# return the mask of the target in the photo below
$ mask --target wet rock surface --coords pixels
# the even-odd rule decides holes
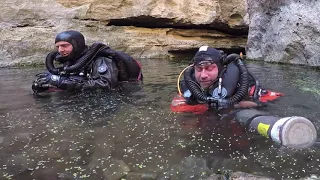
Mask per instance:
[[[312,66],[319,66],[319,52],[315,50],[319,48],[319,44],[314,43],[314,39],[317,39],[319,30],[319,11],[320,3],[317,1],[299,1],[295,0],[277,1],[272,2],[264,0],[260,1],[248,0],[248,12],[250,21],[247,48],[247,57],[253,59],[258,59],[266,61],[296,64],[300,64]]]

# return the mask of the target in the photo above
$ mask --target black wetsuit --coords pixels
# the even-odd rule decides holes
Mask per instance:
[[[128,81],[136,81],[141,80],[142,75],[139,64],[131,57],[120,51],[114,51],[118,54],[121,54],[120,59],[115,60],[115,58],[100,56],[96,56],[89,65],[85,67],[78,71],[66,74],[56,75],[49,72],[45,73],[47,78],[52,78],[48,83],[52,86],[62,90],[73,91],[91,90],[95,89],[110,90],[117,88],[119,86],[119,82]],[[77,63],[77,60],[72,63],[64,63],[58,68],[61,69],[72,66]],[[120,61],[125,63],[129,62],[132,64],[129,64],[132,69],[126,70],[126,64],[122,64],[116,63]],[[42,88],[40,86],[40,92],[50,89],[46,86]],[[58,81],[54,81],[54,83],[51,83],[53,78],[51,77],[58,77]]]
[[[141,80],[142,76],[140,65],[130,56],[123,52],[114,50],[102,43],[94,43],[91,47],[86,46],[84,37],[80,32],[72,30],[59,33],[54,40],[59,51],[50,52],[47,56],[45,63],[46,63],[46,67],[49,72],[41,73],[37,75],[38,78],[32,83],[32,88],[35,93],[45,91],[52,87],[69,91],[78,91],[92,89],[96,89],[111,90],[119,86],[119,82],[126,81]],[[69,55],[63,57],[60,53],[66,50],[66,47],[70,48],[72,44],[72,50]],[[55,67],[54,62],[60,63],[60,67]]]
[[[223,72],[220,76],[222,77],[222,93],[221,98],[228,98],[234,94],[239,86],[240,77],[240,73],[239,69],[236,64],[232,62],[226,66]],[[203,103],[195,98],[191,92],[187,87],[185,81],[183,81],[180,83],[183,95],[186,100],[188,104],[194,104]],[[218,79],[217,79],[209,89],[205,91],[206,95],[208,96],[217,97]],[[250,76],[249,79],[249,87],[253,86],[255,83],[254,77]],[[192,78],[193,79],[195,83],[196,81],[193,73]]]

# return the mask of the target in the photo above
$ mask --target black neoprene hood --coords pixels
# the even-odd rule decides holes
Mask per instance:
[[[55,43],[59,42],[60,41],[65,41],[70,43],[73,47],[72,53],[69,55],[68,59],[71,60],[74,58],[75,58],[81,54],[84,51],[86,47],[85,43],[85,39],[84,37],[80,32],[72,30],[67,30],[69,31],[64,31],[58,34],[55,39]]]
[[[201,46],[198,51],[195,55],[193,59],[193,63],[195,64],[199,64],[204,61],[209,61],[216,64],[221,65],[222,55],[221,51],[217,50],[217,49],[206,46]]]

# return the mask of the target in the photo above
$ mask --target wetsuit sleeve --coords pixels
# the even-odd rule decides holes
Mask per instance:
[[[104,57],[98,57],[92,65],[92,69],[89,80],[85,81],[83,85],[83,89],[86,90],[95,89],[99,89],[110,90],[118,86],[118,69],[114,61],[111,59]]]
[[[80,91],[82,89],[83,83],[83,79],[79,77],[74,76],[72,77],[61,77],[61,81],[58,87],[60,89],[65,90],[70,92],[73,91]]]
[[[90,79],[83,80],[83,78],[75,76],[67,77],[61,77],[61,81],[59,83],[58,88],[64,90],[71,91],[75,91],[90,90],[99,89],[110,90],[118,86],[118,69],[116,65],[111,59],[104,57],[98,57],[94,62],[91,67]]]

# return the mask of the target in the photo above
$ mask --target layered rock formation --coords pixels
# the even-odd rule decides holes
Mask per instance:
[[[245,0],[228,0],[224,1],[212,0],[200,0],[196,1],[186,0],[127,0],[117,1],[107,0],[103,1],[97,0],[59,0],[55,1],[41,0],[3,0],[0,9],[0,66],[6,66],[21,63],[43,62],[46,54],[54,48],[54,37],[58,32],[69,29],[80,30],[85,36],[88,44],[98,41],[108,44],[115,49],[125,51],[136,58],[153,58],[178,57],[187,53],[194,53],[200,45],[205,45],[213,46],[221,49],[235,51],[243,51],[246,45],[248,29],[246,17],[247,4]]]
[[[178,57],[193,54],[200,45],[209,45],[230,52],[246,52],[248,58],[258,60],[316,66],[320,66],[318,35],[320,30],[318,26],[319,22],[320,2],[313,0],[304,1],[298,0],[270,1],[264,0],[260,1],[248,0],[227,0],[223,1],[215,0],[126,0],[118,1],[104,0],[58,0],[54,1],[42,0],[3,0],[0,9],[0,66],[7,66],[22,63],[43,62],[46,54],[54,48],[53,39],[58,32],[69,29],[80,30],[86,37],[88,44],[97,41],[109,44],[112,48],[125,51],[136,58],[157,58]]]

